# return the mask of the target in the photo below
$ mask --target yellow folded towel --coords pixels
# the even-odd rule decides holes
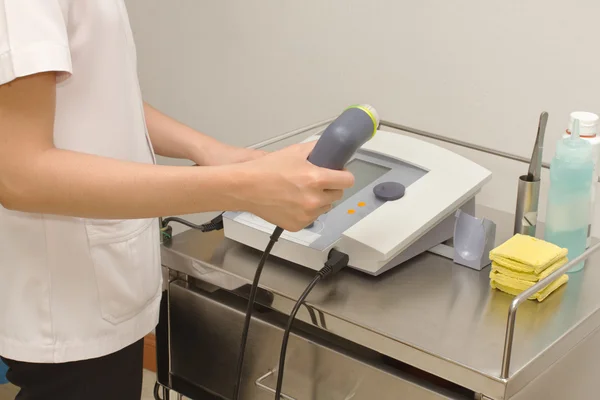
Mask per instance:
[[[492,271],[490,274],[490,279],[491,287],[512,295],[516,296],[518,295],[535,284],[535,282],[520,280],[511,278],[496,271]],[[539,303],[549,296],[553,292],[569,281],[567,275],[563,275],[545,288],[529,297],[529,300],[537,300]]]
[[[563,266],[568,262],[567,250],[545,241],[526,235],[517,234],[510,239],[490,252],[490,257],[492,264],[490,275],[490,283],[491,287],[516,296],[528,289]],[[545,288],[530,296],[529,300],[537,300],[541,302],[553,292],[568,282],[568,275],[563,275]]]
[[[568,261],[567,257],[563,257],[565,258],[560,259],[550,266],[544,270],[540,274],[536,274],[531,272],[520,272],[504,266],[494,261],[492,262],[492,266],[491,268],[493,272],[497,272],[514,279],[523,280],[521,281],[537,282],[542,279],[546,277],[566,264]]]
[[[526,235],[517,234],[510,239],[490,252],[490,259],[497,264],[515,271],[520,272],[539,274],[559,260],[567,256],[567,250],[559,247],[551,243]]]

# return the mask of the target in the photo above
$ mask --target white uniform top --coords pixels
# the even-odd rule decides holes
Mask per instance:
[[[0,356],[21,361],[55,363],[92,358],[112,353],[133,343],[152,331],[157,322],[162,282],[159,248],[159,228],[157,219],[137,220],[98,220],[13,212],[0,207]],[[56,116],[54,139],[58,148],[143,163],[155,163],[154,154],[146,131],[141,94],[136,71],[136,54],[128,17],[123,0],[0,0],[0,85],[27,75],[47,71],[58,71]]]

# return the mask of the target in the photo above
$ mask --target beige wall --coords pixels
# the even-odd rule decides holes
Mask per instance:
[[[565,128],[569,112],[578,109],[600,113],[600,37],[598,23],[600,2],[592,0],[565,1],[519,0],[488,2],[473,0],[368,1],[350,0],[257,1],[239,0],[212,1],[198,0],[127,0],[138,48],[141,81],[146,100],[187,123],[232,144],[247,145],[334,115],[353,102],[371,102],[385,119],[525,156],[530,156],[540,111],[550,112],[545,161],[550,160],[557,140]],[[518,175],[526,171],[526,166],[470,152],[463,153],[494,171],[494,180],[480,197],[481,202],[512,211]]]

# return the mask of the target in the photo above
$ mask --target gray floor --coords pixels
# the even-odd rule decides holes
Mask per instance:
[[[155,373],[148,371],[144,371],[144,384],[142,398],[141,400],[154,400],[153,395],[153,389],[155,381]],[[17,391],[12,385],[7,384],[5,385],[0,385],[0,400],[14,400],[16,395]]]

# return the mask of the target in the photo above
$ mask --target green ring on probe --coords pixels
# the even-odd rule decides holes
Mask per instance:
[[[372,137],[376,135],[378,125],[375,117],[371,112],[370,110],[363,106],[359,105],[354,105],[347,108],[348,109],[354,108],[359,109],[365,112],[371,119],[373,123],[374,127],[373,134],[372,132]]]

